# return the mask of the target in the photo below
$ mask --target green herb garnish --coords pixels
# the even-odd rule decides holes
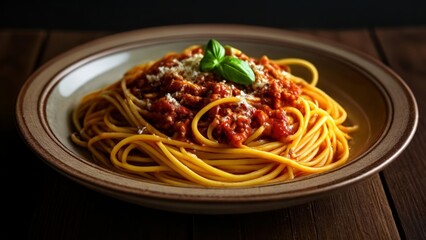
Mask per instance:
[[[217,73],[227,80],[232,81],[236,83],[245,85],[252,84],[255,80],[255,75],[248,63],[238,58],[230,56],[225,56],[225,49],[218,41],[214,39],[210,39],[206,46],[204,56],[200,63],[200,70],[204,72],[208,71],[212,71]]]

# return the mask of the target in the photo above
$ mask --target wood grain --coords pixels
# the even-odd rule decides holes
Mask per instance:
[[[220,239],[224,236],[228,236],[232,239],[261,239],[266,236],[270,239],[286,239],[290,238],[297,239],[400,239],[383,187],[379,175],[376,174],[369,179],[329,196],[310,203],[281,210],[264,213],[248,214],[241,216],[196,216],[194,223],[194,239]],[[350,31],[314,31],[305,33],[310,34],[358,49],[374,57],[378,57],[368,31],[354,30]],[[219,226],[214,228],[211,226]]]
[[[32,200],[38,194],[37,189],[40,182],[40,178],[35,177],[41,163],[26,146],[19,135],[15,123],[15,106],[18,93],[21,87],[32,72],[35,66],[46,36],[46,31],[36,30],[24,31],[0,30],[0,37],[0,127],[4,145],[1,152],[2,168],[0,172],[0,178],[2,183],[2,203],[0,209],[3,218],[7,222],[6,227],[2,226],[1,229],[4,235],[13,236],[17,238],[25,237],[28,229],[35,204]],[[22,226],[23,231],[11,231],[17,226]],[[15,235],[10,235],[6,233],[12,233]]]
[[[388,220],[392,218],[392,212],[388,204],[385,191],[383,189],[379,174],[375,174],[369,179],[354,186],[346,190],[341,194],[329,199],[330,201],[315,202],[317,207],[313,208],[315,212],[318,234],[321,238],[338,238],[347,237],[357,239],[368,239],[373,236],[377,239],[399,239],[399,234],[397,228],[394,222]],[[335,42],[362,52],[374,58],[380,59],[370,35],[369,31],[365,30],[323,31],[317,30],[309,32],[314,35]],[[335,234],[330,236],[328,231],[322,231],[328,227],[331,222],[339,231],[330,231],[330,233]],[[327,216],[327,211],[329,216],[334,215],[326,221],[322,221],[322,216]],[[350,232],[352,235],[345,235]]]
[[[55,172],[51,171],[43,176],[43,183],[40,188],[41,193],[37,203],[29,235],[34,238],[51,239],[140,239],[187,239],[187,226],[191,219],[189,215],[178,214],[153,210],[119,201],[87,189]],[[48,35],[47,44],[41,58],[43,63],[74,47],[105,35],[105,33],[99,32],[53,32]]]
[[[0,89],[7,89],[7,91],[2,91],[0,98],[0,110],[1,108],[0,115],[1,122],[0,127],[2,131],[8,131],[14,124],[15,100],[22,84],[33,70],[40,52],[46,33],[42,31],[0,31]]]
[[[413,237],[421,236],[423,232],[418,230],[425,221],[425,195],[424,190],[425,178],[416,179],[412,176],[424,176],[424,163],[419,163],[419,170],[406,162],[412,158],[419,162],[423,155],[421,144],[425,137],[424,133],[416,137],[411,151],[400,156],[406,161],[398,161],[385,171],[387,185],[383,186],[379,174],[327,196],[309,203],[280,210],[249,214],[221,215],[197,215],[168,212],[150,209],[117,200],[85,188],[50,169],[28,151],[24,158],[33,163],[33,168],[25,170],[23,178],[32,195],[27,193],[19,195],[20,199],[25,199],[32,202],[26,208],[27,212],[20,215],[28,223],[23,226],[30,232],[22,231],[32,239],[216,239],[397,239],[401,238],[392,215],[398,216],[406,236]],[[7,41],[0,37],[0,55],[4,62],[22,61],[20,67],[7,75],[0,75],[2,82],[10,76],[20,76],[18,81],[7,87],[17,89],[36,65],[47,61],[73,47],[109,33],[103,32],[78,32],[74,31],[32,32],[23,34],[0,31],[0,35],[26,42],[30,45],[25,48],[13,41]],[[378,54],[369,32],[365,30],[320,30],[304,32],[356,48],[378,58]],[[422,73],[421,65],[411,66],[417,64],[414,56],[407,56],[400,50],[388,55],[389,61],[399,71],[415,79],[409,83],[425,93],[420,77]],[[388,32],[379,30],[379,38],[383,43],[386,54],[397,32]],[[393,213],[385,191],[388,187],[398,212]],[[422,192],[422,197],[408,199],[413,192]],[[8,52],[17,47],[21,46],[20,52]],[[421,40],[411,42],[424,47]],[[399,63],[401,57],[407,63]],[[412,184],[407,189],[407,183]],[[406,41],[401,37],[400,42]]]
[[[112,32],[96,31],[92,32],[86,31],[76,32],[78,31],[52,31],[54,32],[49,32],[49,36],[46,43],[47,47],[43,51],[41,59],[41,63],[44,63],[49,60],[59,55],[64,53],[69,50],[80,45],[113,33]]]
[[[426,163],[425,159],[426,153],[425,145],[426,139],[426,103],[426,27],[420,28],[380,29],[377,32],[378,39],[383,49],[384,57],[391,68],[402,77],[412,90],[416,97],[420,116],[417,131],[410,144],[397,160],[392,163],[384,172],[385,179],[389,189],[400,223],[403,228],[403,233],[407,239],[426,239]]]

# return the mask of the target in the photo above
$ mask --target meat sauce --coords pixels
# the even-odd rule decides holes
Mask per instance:
[[[203,56],[203,48],[197,47],[183,53],[173,53],[156,62],[146,70],[137,75],[135,80],[130,85],[131,92],[145,103],[145,110],[142,114],[145,119],[156,128],[172,138],[190,142],[194,140],[191,129],[191,122],[198,111],[211,102],[226,97],[241,97],[241,102],[223,104],[213,107],[199,122],[199,131],[206,136],[208,127],[212,123],[215,127],[212,134],[215,139],[222,143],[226,143],[235,147],[240,147],[253,131],[261,126],[266,127],[261,137],[282,141],[289,135],[294,134],[283,107],[288,106],[294,106],[301,91],[299,86],[285,78],[283,74],[277,74],[277,72],[288,71],[285,67],[273,63],[265,56],[258,59],[251,58],[241,52],[235,56],[247,61],[255,72],[256,78],[255,82],[251,85],[246,86],[227,81],[212,72],[200,72],[199,63]]]

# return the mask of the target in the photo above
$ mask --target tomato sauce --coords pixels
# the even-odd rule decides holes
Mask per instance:
[[[203,49],[198,47],[186,52],[170,54],[153,64],[146,70],[140,73],[130,85],[131,92],[138,98],[146,103],[145,110],[142,115],[151,125],[172,138],[190,142],[194,140],[190,126],[193,118],[202,108],[211,102],[226,97],[240,97],[242,102],[222,104],[214,107],[200,119],[198,128],[206,137],[208,126],[212,123],[215,127],[212,134],[219,142],[228,144],[235,147],[240,147],[244,142],[260,125],[266,127],[261,138],[268,138],[284,142],[286,137],[295,133],[288,121],[287,113],[283,108],[287,106],[294,106],[301,92],[300,86],[287,79],[281,72],[289,70],[284,66],[280,66],[270,61],[266,56],[256,59],[240,53],[236,57],[247,61],[255,72],[256,80],[252,85],[241,85],[224,79],[212,72],[200,72],[199,63],[203,56]]]

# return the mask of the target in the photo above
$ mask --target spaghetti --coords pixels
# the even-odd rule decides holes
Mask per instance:
[[[215,72],[200,72],[200,62],[206,50],[197,45],[189,47],[180,53],[170,53],[158,60],[138,65],[127,71],[119,81],[84,97],[73,112],[73,123],[76,131],[70,135],[73,142],[87,149],[100,164],[113,167],[125,172],[137,175],[143,179],[178,186],[239,187],[261,185],[282,182],[308,175],[328,171],[344,164],[348,160],[350,134],[358,126],[344,126],[347,116],[345,110],[332,98],[317,87],[318,73],[314,65],[303,59],[288,59],[272,60],[265,56],[257,59],[248,56],[236,48],[226,47],[226,54],[247,62],[255,75],[255,82],[245,85],[226,80]],[[312,78],[309,82],[291,73],[292,65],[301,65],[310,71]]]

